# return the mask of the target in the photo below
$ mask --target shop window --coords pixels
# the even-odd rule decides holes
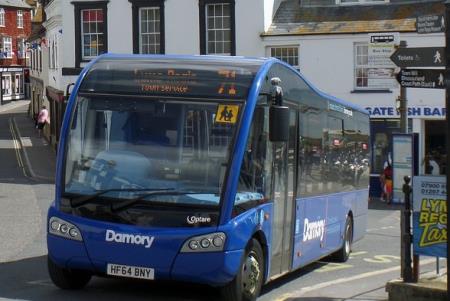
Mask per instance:
[[[231,55],[235,55],[235,24],[234,1],[200,0],[200,30],[201,50],[201,54]]]

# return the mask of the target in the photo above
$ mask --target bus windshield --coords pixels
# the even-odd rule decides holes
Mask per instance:
[[[197,206],[205,205],[218,206],[220,199],[220,191],[237,125],[241,103],[234,102],[226,104],[215,101],[160,98],[132,98],[124,96],[83,95],[78,97],[69,132],[66,152],[64,193],[78,197],[93,196],[114,202],[121,199],[129,200],[136,199],[150,203],[177,205],[178,204]],[[145,193],[159,190],[165,193]]]

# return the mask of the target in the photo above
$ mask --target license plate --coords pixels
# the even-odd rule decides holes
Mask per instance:
[[[152,280],[154,279],[154,269],[150,268],[130,266],[114,264],[107,264],[107,274],[110,275],[124,277],[143,279]]]

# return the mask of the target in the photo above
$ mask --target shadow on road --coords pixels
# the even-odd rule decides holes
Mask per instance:
[[[210,287],[195,284],[183,283],[132,280],[124,279],[93,277],[91,281],[84,289],[72,291],[59,289],[53,285],[47,273],[47,256],[42,256],[18,261],[0,264],[0,298],[26,300],[46,301],[59,300],[81,300],[85,301],[120,300],[141,300],[164,301],[168,300],[189,301],[194,300],[203,301],[218,300],[219,296],[218,291]]]

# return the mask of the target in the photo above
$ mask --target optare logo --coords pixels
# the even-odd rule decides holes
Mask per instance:
[[[150,248],[154,240],[154,236],[139,235],[135,235],[123,233],[119,233],[109,229],[106,232],[105,237],[105,241],[110,242],[129,244],[142,245],[146,248]]]
[[[191,225],[199,223],[209,223],[211,222],[211,218],[209,217],[204,217],[192,216],[188,216],[187,219],[187,223]]]

